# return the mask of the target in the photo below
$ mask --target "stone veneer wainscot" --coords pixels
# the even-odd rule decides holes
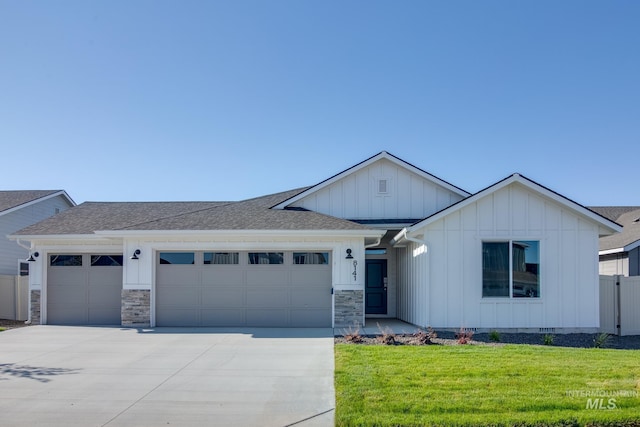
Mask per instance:
[[[150,327],[150,315],[151,311],[150,300],[150,290],[140,290],[122,289],[121,298],[122,303],[121,307],[121,318],[122,326],[131,327]]]
[[[31,290],[30,295],[30,314],[31,312],[30,320],[31,324],[35,325],[39,325],[41,322],[41,290]]]
[[[364,315],[364,290],[337,290],[334,292],[335,300],[335,327],[362,326]]]

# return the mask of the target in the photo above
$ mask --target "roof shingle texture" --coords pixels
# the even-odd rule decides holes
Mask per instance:
[[[599,239],[599,247],[600,251],[622,248],[635,242],[640,240],[640,206],[619,206],[617,207],[591,207],[592,210],[618,223],[623,226],[622,232],[609,236],[603,237]]]
[[[271,207],[305,189],[298,189],[238,202],[86,202],[43,221],[18,231],[15,235],[93,234],[97,230],[147,231],[158,230],[351,230],[370,230],[367,226],[306,210],[276,210]]]
[[[58,192],[63,190],[26,190],[22,191],[0,191],[0,213],[38,199]]]

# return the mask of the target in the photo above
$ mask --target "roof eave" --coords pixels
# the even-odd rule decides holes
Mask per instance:
[[[9,214],[9,213],[17,211],[23,209],[27,207],[58,196],[63,196],[72,207],[77,205],[66,192],[65,190],[61,190],[29,201],[13,207],[2,211],[0,211],[0,216]]]
[[[138,236],[142,237],[157,236],[177,236],[181,235],[220,236],[313,236],[336,237],[379,237],[384,235],[386,231],[382,230],[369,229],[363,230],[257,230],[246,229],[242,230],[99,230],[95,232],[95,235],[109,237],[125,237],[129,238]]]

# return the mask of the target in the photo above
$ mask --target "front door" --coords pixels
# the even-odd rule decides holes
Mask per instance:
[[[365,314],[387,314],[387,260],[366,259],[365,296]]]

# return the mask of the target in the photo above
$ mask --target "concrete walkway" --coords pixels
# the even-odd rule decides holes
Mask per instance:
[[[137,426],[330,426],[334,425],[333,338],[332,329],[281,329],[159,328],[147,330],[89,327],[34,326],[0,332],[0,423],[4,426]]]

